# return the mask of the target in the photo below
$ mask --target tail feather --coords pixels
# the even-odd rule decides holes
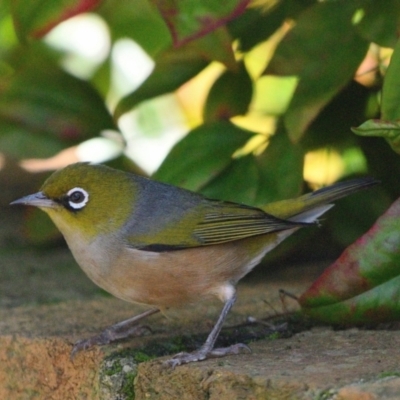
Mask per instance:
[[[337,183],[307,194],[295,199],[284,200],[269,204],[262,208],[264,211],[277,217],[294,221],[311,222],[306,219],[302,219],[301,215],[315,216],[314,220],[325,211],[321,212],[321,210],[317,211],[317,208],[321,206],[326,205],[334,201],[363,189],[373,186],[379,183],[376,179],[369,177],[365,177]],[[316,213],[305,214],[311,210],[315,210]],[[296,218],[298,215],[300,219]]]
[[[312,209],[302,212],[291,217],[288,220],[292,222],[304,223],[308,223],[308,224],[316,222],[318,222],[318,217],[322,215],[334,206],[334,204],[327,204],[325,205],[321,205],[317,206]]]

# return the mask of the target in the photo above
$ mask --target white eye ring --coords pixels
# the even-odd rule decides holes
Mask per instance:
[[[84,189],[77,187],[72,189],[67,192],[67,197],[69,206],[74,209],[80,209],[84,207],[87,203],[89,199],[89,195]]]

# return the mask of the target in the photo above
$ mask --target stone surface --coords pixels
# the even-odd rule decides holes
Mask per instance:
[[[250,345],[253,353],[230,357],[220,360],[209,360],[201,363],[178,367],[174,370],[166,369],[159,360],[139,365],[135,389],[136,399],[183,399],[187,400],[204,399],[337,399],[345,400],[382,399],[400,398],[400,381],[398,377],[400,365],[400,333],[384,331],[361,331],[355,329],[335,332],[329,329],[315,329],[310,331],[297,334],[291,338],[256,342]]]
[[[0,398],[13,400],[24,399],[80,399],[98,399],[98,367],[101,357],[99,351],[88,352],[73,364],[69,358],[70,345],[64,339],[55,337],[46,339],[28,338],[17,335],[1,335],[0,340]]]
[[[109,324],[128,317],[139,312],[142,308],[110,298],[97,297],[96,299],[64,302],[54,304],[28,305],[0,310],[0,399],[107,399],[117,398],[121,400],[131,397],[113,396],[121,389],[128,394],[126,376],[135,373],[135,363],[131,355],[125,353],[110,362],[109,358],[114,352],[129,349],[139,349],[146,352],[146,345],[150,348],[165,346],[169,347],[172,354],[180,349],[180,334],[195,340],[195,345],[199,345],[211,327],[221,307],[220,303],[203,304],[182,309],[166,318],[161,315],[156,315],[148,319],[148,324],[153,333],[122,343],[80,353],[71,362],[70,355],[72,343],[81,338],[96,333]],[[237,307],[229,317],[227,324],[232,326],[246,321],[249,309],[257,319],[271,309],[264,304],[266,284],[244,285],[240,290],[242,295]],[[224,329],[221,337],[230,337]],[[199,332],[203,334],[200,339],[196,336]],[[269,327],[259,326],[269,332]]]
[[[108,323],[124,318],[138,311],[139,307],[130,305],[111,298],[97,298],[92,300],[67,302],[37,306],[21,306],[0,311],[0,399],[114,399],[125,400],[135,393],[135,399],[295,399],[330,399],[334,400],[373,399],[393,400],[400,397],[400,332],[396,330],[365,330],[353,329],[338,331],[321,327],[302,332],[286,339],[270,339],[249,343],[253,353],[205,361],[170,370],[162,365],[163,358],[141,363],[137,367],[134,349],[140,349],[141,354],[149,349],[149,356],[154,346],[164,345],[179,336],[194,337],[200,332],[206,334],[219,310],[218,304],[204,304],[180,310],[179,317],[167,318],[160,315],[149,318],[148,324],[154,333],[118,344],[78,354],[72,362],[69,355],[74,341],[98,331]],[[240,299],[228,321],[227,326],[236,326],[245,322],[248,315],[259,318],[272,310],[264,302],[271,293],[268,283],[245,283],[239,288]],[[223,329],[222,340],[235,341],[234,332],[242,327],[231,329]],[[261,324],[250,325],[250,329],[265,329],[268,337],[268,328]],[[269,300],[278,308],[278,298]],[[171,354],[179,350],[171,346]],[[133,385],[136,368],[138,372]]]

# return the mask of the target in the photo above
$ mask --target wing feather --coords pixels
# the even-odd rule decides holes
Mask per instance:
[[[145,214],[141,213],[139,218],[131,219],[135,222],[127,228],[131,232],[128,242],[128,246],[149,251],[157,252],[178,250],[202,246],[219,244],[274,232],[300,227],[309,224],[301,221],[289,221],[271,215],[260,209],[250,206],[216,200],[207,199],[191,194],[188,201],[185,197],[180,199],[180,206],[176,208],[176,199],[171,198],[170,205],[167,201],[160,204],[153,204],[152,213]],[[178,191],[178,195],[188,196],[185,192]],[[162,216],[158,215],[162,210]]]
[[[294,228],[306,225],[303,223],[283,220],[270,215],[256,208],[241,206],[235,204],[231,206],[230,212],[227,212],[227,204],[226,202],[220,212],[216,211],[208,212],[204,217],[202,221],[198,223],[193,232],[194,236],[204,245],[216,244],[245,238],[258,235]]]

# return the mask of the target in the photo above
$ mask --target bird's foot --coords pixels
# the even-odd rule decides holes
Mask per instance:
[[[131,336],[142,336],[147,333],[152,331],[148,326],[140,325],[135,326],[125,330],[121,330],[118,324],[109,327],[104,330],[99,334],[79,341],[75,343],[71,352],[71,360],[75,357],[78,352],[89,349],[95,346],[102,346],[113,342],[119,340],[125,339]]]
[[[141,336],[146,332],[152,332],[150,328],[146,326],[138,325],[138,321],[139,321],[147,317],[160,311],[158,308],[153,308],[133,317],[110,326],[104,330],[98,335],[77,342],[74,346],[71,352],[71,358],[72,360],[79,351],[90,349],[95,346],[99,346],[112,343],[117,340],[125,339],[130,336]]]
[[[216,358],[223,357],[229,355],[239,354],[243,351],[251,352],[250,348],[244,344],[239,343],[237,344],[223,348],[217,348],[210,350],[203,347],[196,351],[189,353],[183,352],[176,354],[172,359],[166,360],[163,364],[169,367],[174,368],[180,365],[200,361],[211,358]]]

